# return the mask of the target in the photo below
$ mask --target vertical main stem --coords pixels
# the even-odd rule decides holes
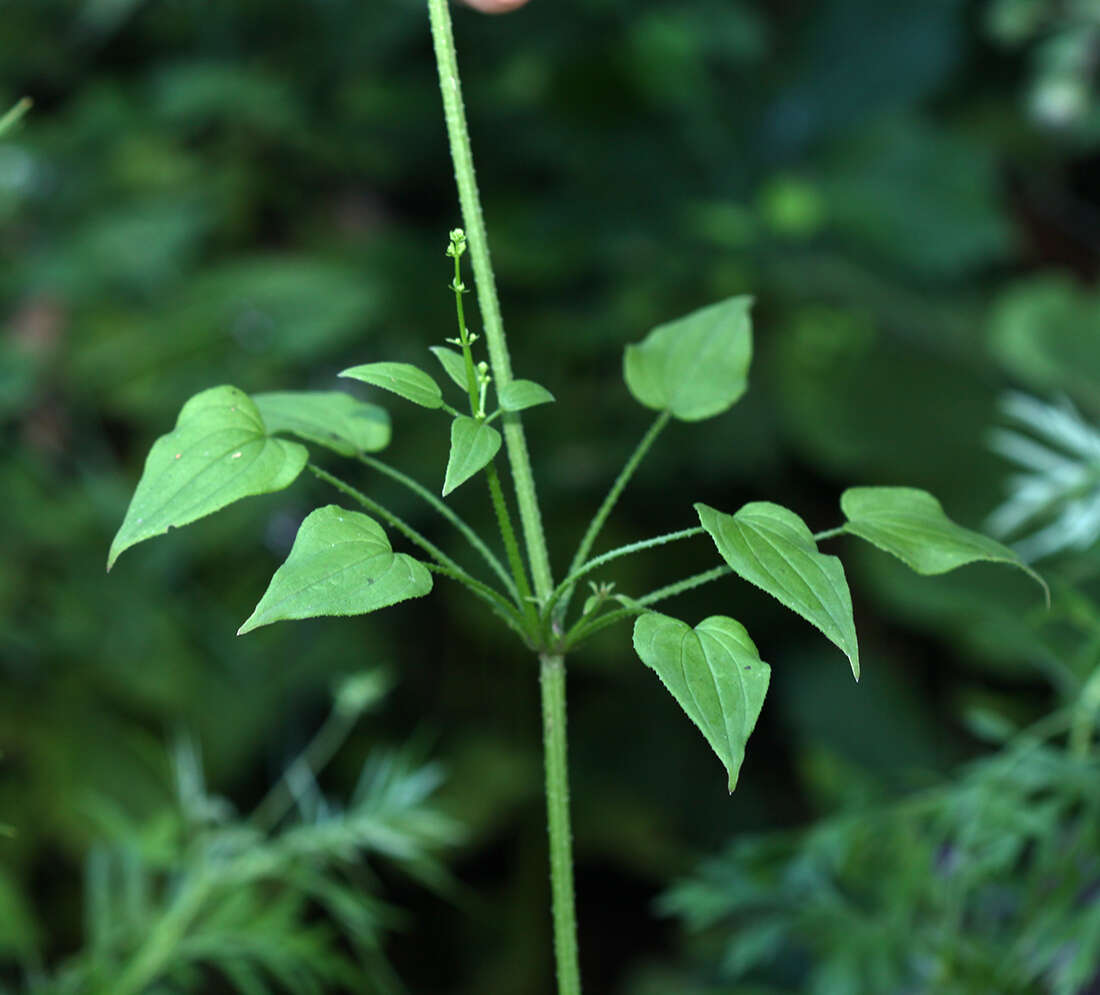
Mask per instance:
[[[543,654],[540,659],[546,787],[551,876],[554,943],[559,995],[580,995],[581,990],[576,933],[571,832],[570,828],[564,660],[562,656]]]
[[[471,259],[490,363],[498,391],[513,379],[477,184],[462,97],[450,15],[446,0],[428,0],[430,19],[445,117],[462,213]],[[540,600],[547,599],[554,586],[530,461],[521,419],[518,413],[504,413],[503,431],[536,593]]]
[[[498,392],[513,379],[491,262],[462,99],[448,0],[427,0],[447,130],[492,372]],[[540,656],[540,679],[542,700],[555,952],[559,995],[581,995],[576,935],[566,742],[565,670],[562,655],[544,654]],[[554,588],[547,547],[522,423],[518,413],[506,413],[503,418],[503,430],[536,597],[545,604]]]

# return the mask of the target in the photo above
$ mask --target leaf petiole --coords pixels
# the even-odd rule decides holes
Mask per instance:
[[[599,631],[622,620],[637,615],[642,609],[666,599],[713,581],[734,572],[727,566],[720,566],[696,574],[682,580],[655,590],[635,600],[631,606],[618,609],[594,617],[581,618],[566,633],[563,640],[563,647],[570,649]]]
[[[567,574],[573,574],[581,567],[606,521],[630,479],[660,433],[667,424],[671,416],[670,411],[666,410],[659,413],[628,459],[590,523],[573,557]],[[571,586],[565,593],[558,611],[558,619],[562,618],[567,610],[574,590]]]
[[[401,518],[380,504],[339,478],[310,463],[307,468],[318,478],[328,483],[385,521],[435,559],[436,563],[447,575],[463,584],[473,593],[497,606],[514,618],[510,602],[500,593],[472,576],[456,562]],[[430,568],[433,564],[424,564]]]
[[[456,528],[480,555],[501,580],[514,600],[518,603],[521,597],[511,576],[497,557],[472,527],[467,523],[448,505],[424,486],[412,478],[381,460],[365,454],[360,454],[358,461],[398,482],[422,499]]]
[[[570,590],[580,579],[601,566],[618,558],[668,543],[704,534],[702,527],[698,526],[665,534],[619,547],[592,559],[574,571],[561,582],[551,595],[544,610],[547,614],[552,611],[558,600]]]

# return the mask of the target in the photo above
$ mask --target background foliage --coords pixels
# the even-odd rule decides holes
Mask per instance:
[[[407,910],[386,955],[412,991],[457,994],[551,990],[535,677],[484,613],[447,588],[376,618],[296,623],[233,638],[321,490],[307,480],[128,553],[105,582],[105,555],[149,445],[193,392],[223,382],[249,391],[348,388],[334,373],[358,362],[415,360],[452,332],[444,236],[458,219],[424,11],[412,0],[255,2],[39,0],[4,6],[0,101],[33,96],[33,114],[0,145],[0,413],[4,556],[0,564],[0,823],[0,982],[14,990],[59,979],[94,947],[102,910],[84,914],[98,868],[133,866],[165,896],[201,861],[189,811],[169,763],[181,736],[200,745],[210,794],[230,800],[212,820],[247,857],[320,816],[303,802],[267,842],[234,831],[327,720],[333,681],[383,663],[398,680],[388,702],[353,730],[309,797],[351,796],[361,768],[388,743],[426,738],[447,772],[441,795],[408,800],[466,827],[424,840],[433,855],[446,843],[457,887],[445,900],[381,866],[367,891]],[[1100,27],[1086,3],[832,0],[771,4],[710,0],[534,2],[506,19],[457,16],[469,111],[515,368],[549,386],[559,400],[526,418],[553,545],[570,547],[649,416],[629,402],[618,372],[621,347],[660,322],[732,293],[755,294],[756,351],[749,394],[703,433],[673,425],[607,531],[607,546],[692,522],[692,500],[728,510],[760,497],[789,503],[816,529],[836,525],[836,497],[847,484],[904,484],[933,490],[956,521],[976,527],[1007,497],[1019,447],[989,446],[1006,388],[1073,400],[1086,427],[1100,418],[1098,118],[1090,78]],[[773,688],[732,800],[720,767],[616,628],[572,661],[571,723],[583,967],[593,992],[868,991],[850,966],[866,941],[914,992],[947,962],[958,991],[984,991],[987,954],[1021,942],[1019,991],[1083,991],[1097,965],[1095,755],[1069,748],[1056,721],[1041,745],[1012,731],[1070,709],[1097,662],[1097,545],[1089,532],[1040,565],[1055,581],[1055,610],[1044,617],[1027,580],[979,567],[929,581],[852,547],[851,580],[865,663],[858,688],[835,652],[757,591],[728,582],[675,606],[693,621],[719,611],[744,620],[773,671]],[[339,920],[285,865],[220,922],[256,925],[269,886],[282,896],[264,928],[312,942]],[[438,484],[447,443],[432,417],[395,406],[393,456],[418,479]],[[1077,494],[1045,463],[1050,502],[1036,509],[1035,529],[1095,487],[1097,459],[1016,420],[1010,427],[1057,449],[1078,467]],[[894,959],[888,937],[855,929],[814,932],[837,889],[875,926],[880,909],[920,963]],[[607,574],[625,594],[701,568],[690,544]],[[1016,765],[1029,773],[982,823],[989,845],[962,846],[960,819]],[[927,935],[947,914],[921,886],[930,861],[955,869],[955,940]],[[764,937],[733,927],[776,880],[784,881]],[[432,522],[383,478],[360,481],[434,538]],[[324,991],[350,984],[327,954],[312,954]],[[688,928],[657,914],[652,900],[677,876],[686,881],[662,901]],[[464,514],[489,517],[472,494],[455,493]],[[209,990],[184,971],[165,990]],[[1038,904],[1028,887],[1061,880]],[[304,866],[333,869],[333,849]],[[1057,957],[1072,921],[1073,957]]]

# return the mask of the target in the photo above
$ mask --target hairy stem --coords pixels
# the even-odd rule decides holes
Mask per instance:
[[[479,554],[502,581],[517,603],[521,599],[512,577],[478,534],[449,506],[432,492],[411,477],[382,461],[362,453],[359,457],[360,462],[400,483],[427,503],[446,520],[455,527]]]
[[[492,501],[514,580],[519,593],[519,607],[532,625],[538,622],[526,573],[498,473],[494,464],[490,462],[486,468],[486,475]]]
[[[571,831],[570,827],[565,688],[566,677],[563,656],[545,654],[540,656],[540,680],[541,684],[548,826],[551,872],[553,929],[559,995],[580,995],[581,990],[576,932]]]
[[[592,559],[575,570],[559,584],[552,594],[544,610],[549,612],[560,597],[573,587],[578,580],[607,563],[621,557],[675,541],[703,534],[705,530],[699,526],[665,534],[619,547]]]
[[[583,618],[577,621],[566,634],[562,644],[567,648],[572,648],[597,632],[624,619],[639,614],[638,607],[646,607],[732,573],[728,566],[720,566],[691,576],[682,580],[658,589],[636,600],[633,606],[619,609],[589,619]]]
[[[570,575],[576,573],[584,562],[601,530],[629,481],[658,436],[670,419],[670,413],[666,410],[660,413],[651,425],[626,462],[590,523],[574,555],[568,571]],[[565,615],[574,590],[570,586],[565,593],[558,614],[560,618]]]
[[[512,381],[513,377],[492,267],[462,97],[450,15],[446,0],[428,0],[429,12],[445,117],[465,230],[468,242],[491,368],[498,391]],[[527,446],[519,414],[512,412],[503,415],[503,431],[536,593],[541,600],[548,597],[553,586],[548,554]]]

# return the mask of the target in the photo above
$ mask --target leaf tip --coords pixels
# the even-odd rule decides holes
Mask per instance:
[[[255,616],[255,612],[237,629],[236,634],[238,637],[247,633],[258,627],[261,623],[254,622]]]

